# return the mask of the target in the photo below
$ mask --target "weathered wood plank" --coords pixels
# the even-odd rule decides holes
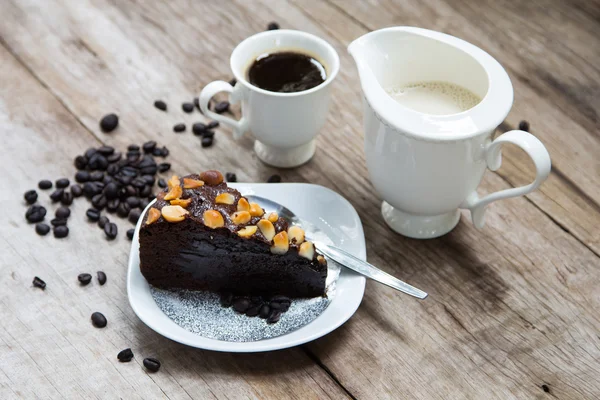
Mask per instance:
[[[278,352],[240,357],[193,349],[167,340],[149,329],[138,319],[128,305],[126,290],[126,265],[130,243],[123,237],[128,224],[118,220],[121,235],[113,242],[107,242],[98,228],[85,221],[85,200],[76,201],[71,208],[68,239],[58,240],[50,236],[40,238],[24,220],[25,205],[21,197],[24,191],[36,186],[38,179],[72,175],[72,156],[91,146],[96,146],[100,143],[0,45],[0,131],[6,140],[0,152],[0,189],[4,194],[1,203],[5,219],[0,227],[0,321],[0,398],[170,398],[174,399],[243,398],[345,398],[343,390],[299,348]],[[101,287],[95,282],[85,287],[78,286],[77,275],[82,272],[94,273],[102,269],[108,274],[108,283]],[[141,364],[146,356],[157,356],[164,364],[159,374],[147,374]],[[110,321],[107,328],[99,331],[91,326],[90,316],[93,311],[102,311]],[[134,362],[122,364],[117,361],[116,353],[130,346],[136,355]],[[33,288],[30,283],[37,274],[49,284],[45,291]],[[54,211],[45,192],[40,192],[40,202],[48,207],[49,217]],[[264,376],[277,376],[277,379],[263,379]]]

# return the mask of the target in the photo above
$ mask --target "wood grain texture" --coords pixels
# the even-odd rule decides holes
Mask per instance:
[[[557,33],[533,27],[535,43],[505,31],[523,32],[517,11],[540,15],[535,6],[515,9],[512,19],[500,5],[434,1],[414,2],[274,2],[246,1],[211,3],[188,1],[124,3],[105,0],[0,2],[1,66],[1,132],[17,132],[2,151],[3,194],[18,189],[18,196],[43,176],[54,177],[69,173],[72,156],[100,142],[121,146],[151,138],[169,146],[174,172],[184,173],[210,168],[236,171],[241,181],[262,181],[275,170],[262,165],[252,153],[250,137],[234,143],[226,129],[219,130],[214,148],[202,150],[192,134],[176,135],[170,129],[175,122],[202,120],[182,113],[178,107],[212,79],[229,79],[228,54],[238,42],[276,20],[283,26],[315,33],[332,43],[340,55],[342,68],[335,83],[330,117],[318,140],[319,151],[310,163],[293,171],[280,171],[286,181],[306,181],[330,187],[352,201],[364,224],[370,262],[431,293],[422,303],[370,282],[358,313],[339,330],[302,348],[266,354],[240,356],[198,351],[167,341],[144,326],[128,307],[125,290],[126,241],[105,242],[96,228],[83,223],[83,203],[76,203],[69,240],[39,239],[23,221],[24,206],[9,198],[1,202],[10,217],[0,229],[3,242],[0,303],[0,343],[0,397],[44,397],[297,398],[341,398],[348,392],[356,398],[599,398],[600,348],[598,231],[598,142],[591,111],[566,109],[568,101],[556,103],[557,87],[548,84],[547,76],[562,82],[567,78],[593,86],[595,65],[582,65],[586,47],[573,42],[578,36],[597,44],[588,13],[548,1],[545,8],[569,17],[557,22],[558,31],[570,33],[555,56],[552,52]],[[507,67],[515,86],[516,102],[504,128],[514,127],[523,117],[531,122],[534,133],[548,145],[557,169],[541,190],[527,197],[492,204],[484,231],[476,231],[465,217],[453,232],[440,240],[418,241],[398,237],[385,226],[379,214],[379,201],[368,181],[362,148],[361,95],[353,63],[344,49],[351,40],[371,29],[393,24],[429,27],[455,34],[484,47]],[[508,149],[500,173],[485,175],[481,194],[524,183],[531,168],[522,153]],[[165,369],[149,377],[138,364],[117,365],[115,355],[121,348],[131,346],[137,355],[158,355]],[[78,272],[97,269],[98,254],[110,254],[108,286],[79,288],[74,282]],[[98,131],[98,118],[114,110],[121,116],[121,127],[111,136]],[[87,316],[99,307],[106,309],[113,330],[91,330]],[[53,280],[45,293],[28,287],[32,276],[43,272]],[[534,72],[536,58],[517,57],[512,50],[517,44],[546,56]],[[151,107],[156,98],[166,99],[170,107],[167,116]],[[595,105],[595,95],[575,93],[571,100]],[[582,77],[555,66],[563,57],[571,68],[582,68]],[[472,22],[474,16],[487,13],[484,20]],[[115,384],[98,386],[100,379]]]

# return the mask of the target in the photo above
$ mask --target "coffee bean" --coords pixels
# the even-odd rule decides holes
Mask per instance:
[[[40,288],[40,289],[44,290],[46,286],[46,283],[40,278],[36,276],[35,276],[32,283],[34,287]]]
[[[61,179],[56,180],[55,184],[58,189],[60,189],[68,187],[70,183],[69,179],[65,178],[61,178]]]
[[[267,29],[268,30],[276,30],[280,29],[280,27],[278,23],[276,22],[272,22],[268,24]]]
[[[98,328],[102,328],[106,327],[107,323],[107,319],[106,318],[102,313],[98,312],[95,312],[91,315],[92,325]]]
[[[86,212],[86,215],[89,220],[90,221],[95,222],[99,220],[101,215],[99,210],[93,208],[89,208]]]
[[[242,297],[235,299],[232,304],[234,310],[238,312],[239,313],[244,313],[250,306],[250,302],[247,298],[243,297]]]
[[[237,79],[236,78],[232,78],[228,83],[232,86],[235,86],[237,82]]]
[[[203,137],[201,140],[201,146],[204,148],[212,146],[213,142],[213,138],[211,137]]]
[[[139,152],[140,150],[140,146],[135,144],[130,144],[129,146],[128,144],[127,151],[130,152]]]
[[[154,149],[155,149],[157,145],[156,141],[149,141],[145,143],[142,146],[144,153],[152,153]]]
[[[520,122],[518,126],[518,129],[524,131],[529,132],[530,126],[528,122],[524,120],[520,121]]]
[[[282,312],[286,312],[289,308],[291,304],[292,303],[286,302],[277,302],[271,301],[268,305],[272,308],[270,309],[278,310]]]
[[[44,236],[48,234],[50,230],[50,226],[46,224],[42,223],[38,223],[35,228],[37,234],[41,236]]]
[[[218,127],[219,126],[219,122],[217,121],[211,121],[207,126],[208,129],[214,129]]]
[[[187,113],[192,113],[194,109],[194,105],[193,103],[185,102],[182,105],[182,110]]]
[[[155,358],[146,358],[142,361],[144,365],[149,371],[156,372],[160,369],[161,365],[160,361]]]
[[[104,177],[104,174],[100,171],[93,171],[90,175],[90,181],[99,182],[97,181],[102,181]]]
[[[83,186],[83,190],[82,188],[83,194],[88,198],[92,198],[96,193],[97,195],[97,190],[96,186],[92,183],[90,182],[86,182]]]
[[[230,104],[228,101],[222,101],[220,102],[219,102],[215,105],[214,110],[216,113],[221,114],[229,110]]]
[[[205,138],[213,138],[215,134],[216,133],[212,130],[207,130],[203,132],[202,136]]]
[[[41,180],[40,182],[39,180],[38,187],[39,189],[46,190],[52,188],[53,183],[49,180]]]
[[[87,285],[91,282],[92,278],[91,274],[87,273],[83,273],[78,275],[78,280],[82,286],[86,286]]]
[[[65,225],[61,225],[59,226],[55,226],[53,230],[54,237],[57,238],[63,238],[69,235],[69,230],[67,226]]]
[[[112,132],[113,130],[117,128],[119,121],[119,119],[117,115],[113,113],[112,113],[103,117],[100,122],[100,127],[103,132],[108,133]]]
[[[84,170],[87,166],[88,160],[85,156],[81,155],[78,155],[74,160],[74,166],[79,170]]]
[[[143,187],[147,185],[146,184],[145,180],[139,177],[137,178],[135,178],[130,184],[136,188],[140,189],[145,188]]]
[[[71,205],[73,201],[73,197],[74,197],[71,192],[64,191],[61,200],[61,204],[65,205],[66,206]]]
[[[138,197],[132,196],[125,199],[128,205],[132,208],[134,208],[139,207],[140,203],[140,199]]]
[[[99,170],[101,171],[106,170],[109,164],[108,160],[102,155],[98,153],[97,153],[90,159],[88,164],[88,168],[94,170]]]
[[[70,209],[67,207],[59,207],[55,212],[55,216],[58,218],[66,219],[67,218],[70,216]]]
[[[263,305],[259,304],[251,307],[246,310],[246,315],[249,317],[256,317],[259,313],[260,310],[262,306]]]
[[[32,204],[36,202],[38,198],[38,195],[36,191],[34,190],[30,190],[24,193],[24,198],[27,204]]]
[[[120,152],[116,152],[106,157],[107,160],[109,164],[117,163],[117,162],[121,160],[122,155]]]
[[[115,150],[114,147],[110,146],[102,146],[98,148],[97,147],[97,152],[105,156],[108,156],[114,153]]]
[[[282,180],[281,176],[277,174],[274,174],[268,178],[267,183],[280,183]]]
[[[153,157],[150,155],[145,155],[139,162],[136,166],[139,169],[152,166],[156,166],[157,164]]]
[[[116,178],[118,182],[119,182],[123,185],[125,185],[125,186],[130,184],[134,177],[130,176],[117,176]]]
[[[104,226],[104,231],[106,236],[109,240],[113,240],[117,236],[118,232],[118,228],[116,224],[110,222],[105,225]]]
[[[548,385],[544,384],[542,384],[541,387],[544,392],[549,393],[550,391],[550,389]]]
[[[50,221],[50,222],[52,226],[66,226],[67,224],[67,220],[62,218],[55,218]]]
[[[53,192],[50,196],[52,202],[57,202],[61,200],[64,192],[64,189],[57,189],[57,190]]]
[[[270,314],[271,310],[270,306],[266,304],[263,304],[260,309],[259,312],[259,317],[263,319],[264,319],[268,318],[269,314]]]
[[[126,231],[126,235],[129,240],[132,240],[134,235],[135,230],[136,229],[132,228]]]
[[[116,199],[108,200],[106,208],[108,212],[115,212],[118,208],[120,204],[120,200],[118,198]]]
[[[125,176],[132,177],[132,178],[137,176],[139,173],[137,169],[133,167],[129,166],[125,166],[127,167],[123,167],[120,172]]]
[[[154,106],[158,109],[164,111],[168,110],[167,109],[167,105],[164,101],[160,100],[156,100],[154,103]]]
[[[107,279],[107,278],[106,274],[102,271],[97,271],[97,278],[98,280],[100,285],[104,285],[106,283]]]
[[[118,216],[122,217],[123,218],[127,217],[130,211],[130,206],[125,202],[121,203],[120,203],[116,211]]]
[[[44,207],[37,205],[31,205],[26,212],[25,216],[28,222],[33,223],[41,222],[44,218],[46,214],[46,210]]]
[[[107,170],[107,174],[111,176],[112,176],[116,175],[119,171],[119,169],[118,165],[114,164],[112,164],[108,166]]]
[[[109,222],[109,221],[108,217],[104,216],[100,216],[100,217],[98,220],[98,226],[102,229],[104,229]]]
[[[114,183],[115,181],[115,180],[112,176],[108,175],[104,175],[102,182],[105,186],[111,183]]]
[[[162,164],[158,164],[157,169],[159,173],[163,173],[168,171],[171,167],[171,164],[169,163],[160,163]]]
[[[127,197],[136,196],[138,192],[135,187],[131,186],[133,185],[129,185],[125,187],[125,197]]]
[[[199,98],[198,97],[194,97],[193,102],[195,106],[198,110],[198,111],[202,112],[200,106],[199,102]]]
[[[88,161],[94,154],[98,153],[97,152],[96,148],[91,147],[93,148],[88,148],[84,154],[84,155]]]
[[[204,123],[198,122],[199,123],[194,123],[192,127],[192,131],[194,135],[199,136],[203,134],[207,129],[207,127]]]
[[[220,293],[220,303],[222,307],[229,307],[232,305],[233,299],[234,298],[233,293],[229,292],[224,292]]]
[[[141,215],[141,210],[137,209],[134,209],[129,212],[128,219],[131,223],[136,224],[139,219]]]
[[[146,197],[150,196],[152,191],[152,187],[148,185],[148,186],[143,187],[140,191],[139,195],[141,196],[139,197]]]
[[[237,182],[237,177],[235,173],[227,172],[225,176],[227,182]]]
[[[129,362],[133,359],[134,355],[131,349],[129,348],[123,350],[118,353],[117,357],[120,362]]]
[[[164,145],[161,149],[162,157],[167,157],[169,155],[169,151],[167,147],[165,146]]]
[[[142,210],[146,209],[147,205],[148,207],[149,201],[147,200],[142,199],[141,201],[140,199],[140,203],[139,208]]]
[[[147,198],[148,201],[154,201],[152,200],[156,199],[156,195],[154,194],[150,194]]]
[[[83,193],[82,186],[80,185],[72,185],[70,188],[71,193],[75,199],[76,198],[81,197]]]
[[[179,123],[175,125],[174,124],[173,131],[179,133],[185,131],[186,128],[185,124],[181,123]]]
[[[154,184],[156,179],[155,178],[153,175],[143,175],[141,178],[144,180],[147,185],[152,185]]]
[[[272,310],[269,316],[267,317],[266,322],[270,324],[271,324],[275,323],[279,321],[282,314],[283,313],[279,310]]]
[[[105,186],[103,193],[106,197],[109,201],[118,197],[118,194],[119,188],[117,184],[113,182],[112,182]]]
[[[84,170],[80,170],[82,171],[78,171],[75,175],[75,181],[79,183],[84,183],[89,181],[90,179],[90,173]]]
[[[105,208],[107,204],[107,200],[105,196],[102,194],[98,194],[94,196],[93,195],[91,203],[95,209],[101,210]]]
[[[158,186],[161,188],[165,188],[167,187],[167,183],[164,178],[159,178],[158,181]]]

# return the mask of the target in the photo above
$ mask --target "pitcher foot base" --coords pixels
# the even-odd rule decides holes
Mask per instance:
[[[254,149],[259,159],[269,165],[282,168],[291,168],[299,166],[309,161],[315,153],[316,146],[315,139],[303,145],[292,148],[280,148],[267,145],[256,140],[254,145]]]
[[[394,208],[388,203],[384,201],[381,207],[381,211],[384,219],[390,228],[396,232],[408,237],[418,239],[429,239],[441,236],[451,231],[458,223],[460,218],[460,214],[459,210],[444,214],[433,216],[425,216],[409,214]]]

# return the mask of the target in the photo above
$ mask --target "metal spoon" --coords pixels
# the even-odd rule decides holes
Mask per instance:
[[[315,246],[316,249],[339,264],[355,271],[362,275],[372,279],[416,298],[423,299],[427,297],[427,293],[404,282],[339,248],[317,241],[311,240]],[[259,204],[263,208],[270,211],[275,211],[281,217],[293,224],[302,226],[307,233],[311,232],[313,233],[321,231],[311,223],[299,219],[292,211],[280,204],[271,200],[255,195],[246,195],[248,199]]]

